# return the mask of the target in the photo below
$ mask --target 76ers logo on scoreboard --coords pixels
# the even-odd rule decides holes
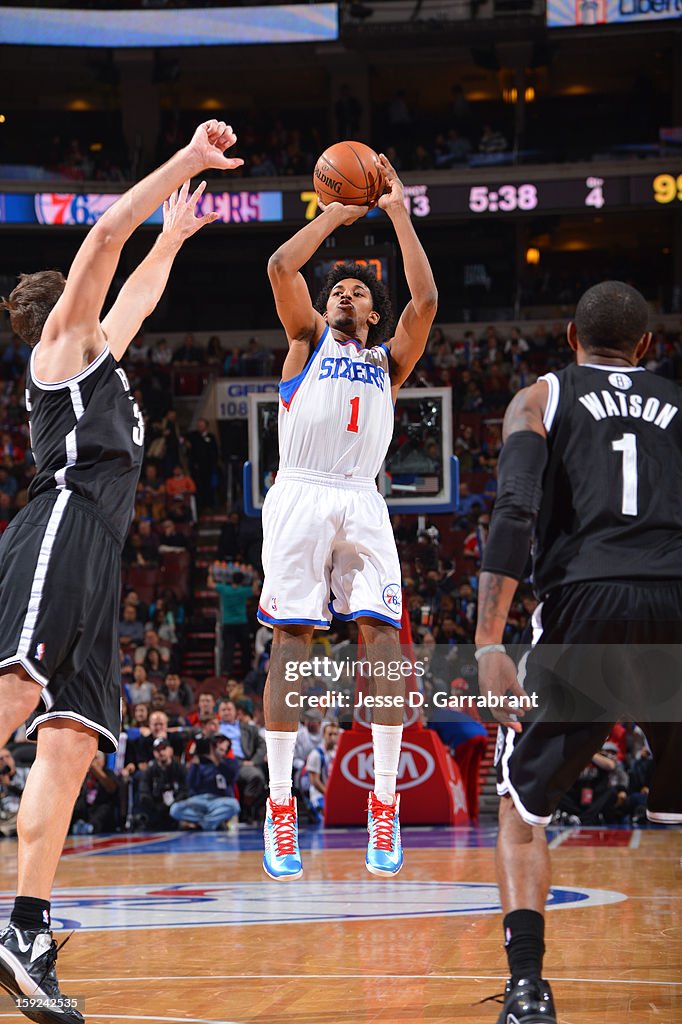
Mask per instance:
[[[401,614],[402,604],[402,596],[400,584],[389,584],[384,588],[382,596],[384,603],[391,612],[398,616]]]

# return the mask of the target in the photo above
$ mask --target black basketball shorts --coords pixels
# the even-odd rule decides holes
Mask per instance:
[[[106,752],[117,750],[121,716],[121,688],[117,636],[120,589],[120,547],[95,505],[69,490],[54,490],[34,498],[12,521],[0,539],[0,669],[20,665],[42,688],[43,709],[39,710],[26,731],[31,736],[40,725],[55,718],[70,718],[93,728],[99,735],[99,747]]]
[[[511,797],[519,814],[529,824],[547,826],[562,797],[604,743],[613,725],[601,716],[599,721],[556,715],[557,674],[549,668],[558,645],[568,645],[561,653],[561,678],[582,680],[593,671],[595,649],[601,652],[600,671],[606,673],[606,689],[628,686],[636,712],[633,720],[643,729],[653,755],[654,775],[649,794],[647,814],[650,820],[662,823],[682,823],[682,724],[678,715],[668,720],[647,721],[646,713],[654,687],[662,681],[650,657],[636,657],[637,652],[663,646],[668,688],[677,687],[677,705],[682,681],[682,581],[575,583],[552,591],[534,613],[534,646],[518,676],[527,692],[538,693],[538,710],[522,719],[521,733],[500,725],[495,758],[498,794]]]

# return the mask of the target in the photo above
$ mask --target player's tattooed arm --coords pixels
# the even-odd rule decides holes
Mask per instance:
[[[483,571],[480,575],[478,593],[478,614],[476,632],[476,644],[481,645],[502,642],[503,635],[512,601],[518,584],[518,580],[496,573]]]
[[[544,437],[546,434],[543,419],[548,398],[548,384],[543,381],[539,381],[523,389],[514,396],[505,413],[503,425],[503,441],[507,440],[510,434],[520,431],[532,431]]]

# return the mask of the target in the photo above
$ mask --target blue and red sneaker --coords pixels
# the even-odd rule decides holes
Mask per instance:
[[[394,804],[383,804],[372,791],[368,798],[368,827],[369,838],[366,857],[366,867],[369,872],[378,876],[388,877],[396,875],[401,869],[403,862],[399,817],[399,795]]]
[[[265,850],[263,860],[263,867],[267,875],[275,880],[284,881],[298,879],[303,872],[298,840],[297,806],[293,795],[287,803],[279,804],[268,798],[264,826],[264,840]]]

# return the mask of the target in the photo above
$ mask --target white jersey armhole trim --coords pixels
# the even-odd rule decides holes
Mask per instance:
[[[543,424],[548,434],[549,433],[554,421],[558,407],[560,392],[560,384],[559,379],[556,374],[550,372],[538,378],[539,381],[543,381],[547,383],[549,391],[548,399],[543,418]]]
[[[51,383],[43,382],[36,376],[35,369],[35,355],[40,345],[40,342],[33,350],[30,361],[30,366],[31,380],[39,390],[50,391],[60,390],[78,384],[98,368],[110,352],[108,344],[107,343],[98,355],[86,368],[76,375],[70,378],[57,382]]]

